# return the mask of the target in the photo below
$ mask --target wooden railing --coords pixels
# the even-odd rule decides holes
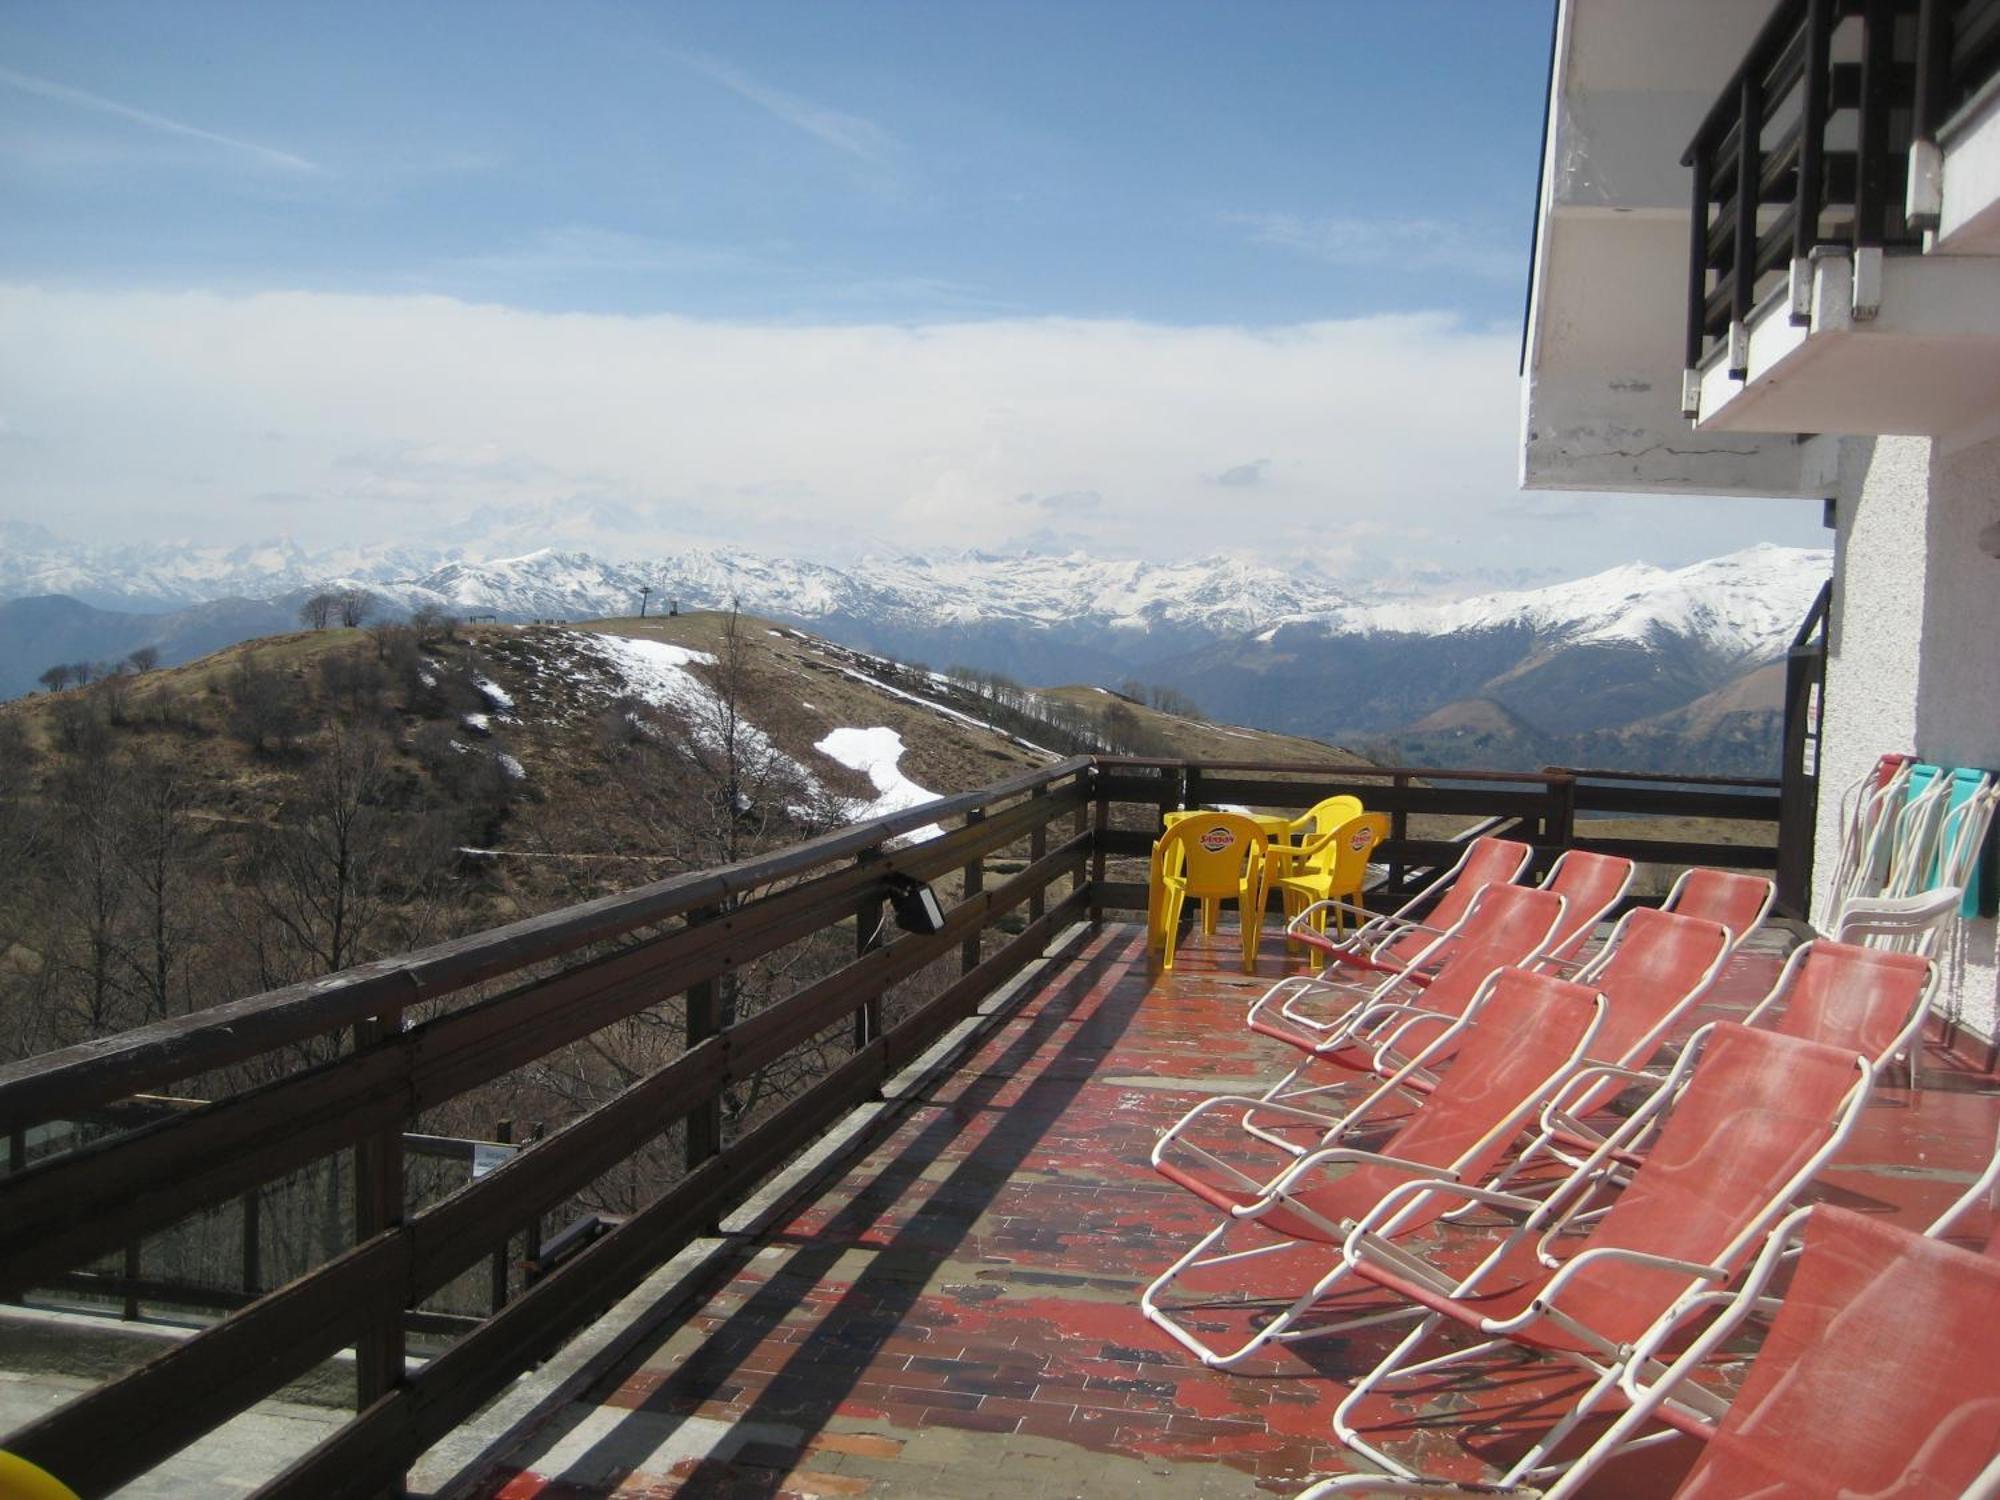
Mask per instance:
[[[1165,808],[1214,802],[1293,810],[1345,789],[1392,816],[1383,901],[1396,901],[1482,829],[1528,839],[1546,862],[1564,847],[1597,848],[1670,863],[1773,864],[1772,848],[1676,838],[1592,837],[1594,814],[1775,820],[1776,783],[1698,783],[1585,771],[1518,773],[1080,758],[725,868],[690,874],[304,984],[0,1068],[0,1121],[15,1168],[0,1181],[0,1295],[18,1298],[122,1254],[138,1286],[136,1246],[322,1160],[352,1161],[352,1244],[278,1288],[255,1296],[182,1344],[0,1440],[90,1496],[124,1484],[344,1349],[355,1351],[357,1415],[259,1493],[316,1497],[391,1493],[416,1457],[744,1200],[1080,920],[1144,907],[1143,861]],[[411,1201],[404,1157],[425,1115],[643,1012],[677,1017],[683,1044],[669,1059],[474,1180],[430,1202]],[[548,1215],[676,1130],[685,1144],[681,1170],[619,1222],[601,1221],[574,1253],[479,1320],[423,1320],[422,1304],[455,1278],[497,1265]],[[766,956],[851,927],[850,955],[751,1014],[724,1003],[732,978]],[[35,1160],[25,1144],[37,1131],[177,1087],[193,1100],[139,1127]],[[744,1123],[724,1119],[724,1095],[811,1041],[833,1039],[824,1068],[772,1114]],[[883,903],[903,877],[950,887],[943,930],[884,939]],[[933,987],[902,1013],[884,1011],[892,987],[924,972]],[[408,1334],[459,1333],[419,1366],[405,1357]],[[926,842],[895,846],[896,837],[929,823],[958,825]],[[321,1060],[291,1067],[304,1046],[321,1048]]]
[[[1923,232],[1938,222],[1939,128],[2000,69],[2000,0],[1781,0],[1681,158],[1693,175],[1683,408],[1689,417],[1698,414],[1698,373],[1714,349],[1723,348],[1731,377],[1746,375],[1748,321],[1763,297],[1785,290],[1794,323],[1809,319],[1812,254],[1834,246],[1858,257],[1921,246]]]
[[[777,854],[671,880],[309,983],[0,1068],[0,1129],[17,1141],[45,1122],[319,1043],[340,1055],[134,1131],[36,1162],[0,1181],[0,1292],[18,1295],[337,1152],[353,1153],[353,1247],[123,1377],[38,1420],[0,1443],[92,1496],[121,1485],[346,1347],[356,1350],[357,1417],[266,1489],[271,1495],[375,1494],[392,1487],[413,1459],[727,1211],[924,1050],[1085,911],[1092,765],[1078,760],[856,827]],[[414,1209],[405,1204],[403,1135],[425,1113],[613,1024],[671,1000],[684,1017],[686,1046],[667,1063],[443,1200]],[[417,1370],[404,1362],[406,1311],[504,1248],[534,1220],[678,1126],[687,1144],[684,1176]],[[762,955],[852,924],[856,956],[767,1008],[724,1025],[719,984]],[[803,1043],[829,1033],[847,1039],[841,1060],[775,1114],[730,1139],[720,1118],[723,1094]],[[941,933],[880,941],[882,903],[897,876],[960,884]],[[942,959],[960,972],[910,1014],[884,1025],[881,1000],[889,987]],[[899,833],[956,819],[963,825],[920,844],[884,849]],[[1020,868],[1000,881],[982,879],[986,860],[1011,849]],[[1025,925],[1001,942],[998,924],[1018,911]]]
[[[1386,868],[1386,879],[1370,892],[1373,904],[1383,908],[1404,899],[1460,856],[1465,839],[1487,833],[1528,842],[1537,849],[1536,867],[1543,870],[1566,848],[1591,850],[1673,867],[1702,864],[1769,871],[1777,864],[1776,840],[1742,843],[1688,836],[1681,829],[1662,827],[1658,833],[1593,831],[1604,819],[1700,819],[1776,825],[1780,783],[1771,779],[1660,775],[1610,770],[1551,768],[1538,773],[1399,767],[1345,767],[1127,758],[1102,760],[1092,903],[1097,910],[1144,910],[1146,903],[1144,872],[1137,862],[1149,852],[1161,809],[1199,805],[1238,805],[1300,811],[1325,796],[1350,793],[1391,818],[1390,836],[1373,857]],[[1110,860],[1126,861],[1123,871],[1108,871]]]

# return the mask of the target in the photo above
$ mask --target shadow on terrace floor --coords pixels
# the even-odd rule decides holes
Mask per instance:
[[[950,1072],[934,1080],[865,1153],[715,1276],[687,1311],[485,1478],[479,1494],[511,1500],[568,1497],[1000,1496],[1293,1494],[1311,1477],[1348,1466],[1328,1426],[1333,1405],[1393,1333],[1300,1346],[1242,1374],[1202,1370],[1138,1315],[1138,1290],[1209,1222],[1199,1206],[1144,1165],[1157,1132],[1199,1098],[1272,1075],[1282,1050],[1240,1026],[1244,1003],[1284,968],[1269,944],[1255,980],[1233,969],[1230,934],[1195,942],[1171,977],[1149,970],[1136,925],[1113,925],[1090,937]],[[1906,1219],[1941,1207],[1990,1152],[1998,1099],[1959,1086],[1885,1096],[1825,1184],[1841,1201]],[[1387,1443],[1426,1471],[1469,1478],[1547,1423],[1578,1387],[1572,1375],[1501,1363],[1469,1394],[1406,1390],[1371,1420]],[[1737,1009],[1767,986],[1781,959],[1775,949],[1737,959],[1717,1010]],[[1603,1493],[1637,1496],[1672,1486],[1680,1465],[1660,1453],[1637,1488],[1628,1474]]]

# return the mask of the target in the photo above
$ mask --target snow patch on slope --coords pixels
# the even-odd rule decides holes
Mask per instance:
[[[847,804],[851,819],[860,822],[936,802],[939,796],[917,785],[903,774],[899,764],[905,749],[899,733],[886,727],[842,728],[832,730],[813,747],[842,766],[868,776],[878,795],[872,802],[856,799]],[[943,836],[943,827],[929,823],[902,836],[913,843]]]

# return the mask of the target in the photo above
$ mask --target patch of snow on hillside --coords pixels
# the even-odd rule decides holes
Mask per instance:
[[[491,733],[489,715],[482,713],[468,713],[461,716],[461,722],[463,726],[481,735],[487,735]]]
[[[909,780],[899,769],[904,745],[898,732],[885,727],[834,729],[813,747],[846,768],[868,775],[878,794],[872,803],[857,799],[849,803],[850,817],[858,822],[938,801],[938,796]],[[929,823],[902,836],[913,843],[943,836],[943,827]]]
[[[692,665],[713,665],[716,658],[711,654],[655,640],[609,635],[590,635],[579,642],[607,662],[624,681],[629,691],[644,701],[673,711],[696,722],[706,715],[714,696],[687,668]]]
[[[509,693],[494,681],[483,676],[475,676],[473,680],[476,687],[486,698],[492,707],[503,712],[511,712],[516,706],[515,701]]]
[[[692,665],[712,665],[717,660],[712,654],[653,640],[592,633],[576,637],[579,648],[592,651],[621,678],[628,693],[655,707],[663,708],[685,722],[696,740],[712,750],[721,747],[723,736],[721,702],[704,682],[686,669]],[[738,763],[751,768],[752,780],[780,773],[790,777],[810,796],[821,796],[820,782],[811,770],[775,746],[766,733],[748,720],[738,717],[735,728]],[[636,718],[631,721],[647,732],[652,728]]]
[[[525,768],[519,760],[510,754],[501,753],[496,756],[496,760],[502,772],[509,778],[516,781],[523,781],[527,778]]]

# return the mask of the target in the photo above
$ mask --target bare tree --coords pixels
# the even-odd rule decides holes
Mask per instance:
[[[295,684],[280,672],[247,654],[227,683],[230,706],[228,725],[230,733],[257,751],[281,750],[287,746],[302,732],[305,706]]]
[[[298,617],[301,623],[316,631],[325,629],[335,617],[339,602],[339,596],[333,592],[323,591],[309,596],[300,606]]]
[[[157,668],[161,659],[161,651],[156,647],[148,645],[133,650],[125,659],[126,664],[135,675],[143,675]]]
[[[52,694],[68,689],[72,681],[72,666],[67,663],[58,663],[47,668],[40,674],[37,680],[39,684]]]
[[[341,625],[348,628],[362,627],[374,611],[375,599],[367,590],[351,588],[339,592],[335,597],[336,608]]]
[[[440,605],[424,603],[411,610],[409,624],[420,642],[427,643],[437,639],[452,640],[458,621]]]
[[[258,840],[254,899],[288,945],[314,972],[331,973],[354,964],[386,911],[393,820],[383,801],[390,775],[386,746],[379,735],[343,729],[337,720],[332,724],[330,742],[307,773],[295,806]]]
[[[191,1009],[191,967],[195,942],[189,899],[194,836],[188,815],[191,797],[186,771],[173,759],[142,756],[128,769],[122,789],[125,858],[135,919],[120,955],[150,1021]]]

